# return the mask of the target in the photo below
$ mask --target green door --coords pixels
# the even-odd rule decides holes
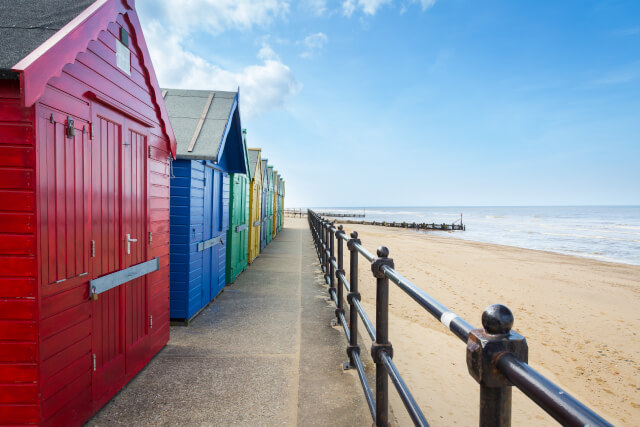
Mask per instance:
[[[246,175],[238,174],[232,174],[231,177],[229,211],[229,228],[227,232],[226,283],[233,283],[238,275],[247,268],[248,254],[248,241],[249,189],[249,183]]]

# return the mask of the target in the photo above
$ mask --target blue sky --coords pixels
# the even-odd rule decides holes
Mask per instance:
[[[640,1],[633,1],[321,0],[189,0],[137,0],[137,5],[161,86],[232,91],[240,85],[242,118],[250,147],[261,147],[264,154],[287,181],[286,207],[327,206],[573,205],[590,204],[640,204]]]

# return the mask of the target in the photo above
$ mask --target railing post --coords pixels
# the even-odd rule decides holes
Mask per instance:
[[[344,269],[343,242],[342,236],[346,234],[343,229],[343,225],[339,225],[335,235],[337,242],[337,266],[338,268],[335,272],[335,276],[337,284],[337,298],[338,302],[337,307],[335,313],[337,320],[340,324],[340,314],[344,315],[343,296],[344,290],[343,281],[337,276],[341,275],[343,278],[345,273]]]
[[[354,299],[360,300],[361,298],[360,294],[358,291],[358,253],[355,247],[355,244],[361,244],[361,240],[357,238],[359,234],[355,231],[350,234],[350,238],[347,243],[347,247],[350,252],[350,276],[349,280],[350,286],[350,291],[347,296],[347,300],[349,304],[350,318],[350,341],[347,349],[347,353],[349,357],[349,367],[354,369],[355,365],[353,356],[353,352],[359,353],[360,350],[357,337],[358,333],[358,314],[355,306]]]
[[[321,220],[322,228],[322,239],[323,243],[322,250],[323,257],[324,273],[325,282],[328,283],[328,277],[329,271],[327,251],[328,249],[328,236],[327,238],[328,231],[327,222],[323,219]]]
[[[336,290],[335,279],[335,271],[334,262],[336,261],[335,256],[335,241],[333,227],[333,223],[329,221],[328,226],[329,248],[329,258],[328,262],[329,268],[329,283],[330,287],[329,292],[331,296],[332,290],[335,295]]]
[[[502,427],[507,427],[511,426],[512,384],[498,370],[496,366],[498,359],[506,353],[512,353],[520,360],[526,363],[528,359],[528,348],[525,338],[511,330],[514,319],[510,310],[505,306],[497,304],[486,308],[482,315],[482,322],[483,328],[470,331],[467,344],[467,364],[470,375],[480,384],[480,412],[479,425],[483,427],[495,426]]]
[[[371,351],[372,358],[376,365],[376,426],[389,426],[388,409],[388,376],[381,357],[381,353],[385,352],[389,357],[393,357],[393,350],[388,337],[388,317],[389,295],[389,279],[385,276],[384,271],[387,267],[394,268],[393,259],[388,258],[389,251],[386,247],[382,246],[377,251],[377,256],[371,264],[372,273],[376,279],[376,341],[372,344]]]

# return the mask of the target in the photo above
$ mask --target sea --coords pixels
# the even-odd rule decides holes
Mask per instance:
[[[377,207],[353,208],[325,207],[312,209],[321,212],[356,213],[365,215],[362,219],[368,221],[444,223],[459,222],[462,214],[462,222],[466,227],[466,231],[429,231],[425,232],[448,237],[560,253],[611,262],[640,265],[640,206],[580,206],[476,207]]]

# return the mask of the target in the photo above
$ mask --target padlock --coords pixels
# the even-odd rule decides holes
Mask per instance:
[[[95,301],[98,300],[98,295],[96,291],[97,291],[96,287],[94,285],[90,290],[90,298]]]

